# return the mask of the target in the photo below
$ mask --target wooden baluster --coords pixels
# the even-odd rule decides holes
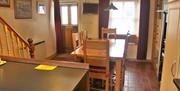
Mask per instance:
[[[29,48],[30,47],[26,46],[26,50],[27,58],[30,58]]]
[[[23,47],[24,45],[23,49],[24,48],[23,50],[24,58],[29,58],[30,53],[29,55],[29,49],[28,45],[26,45],[23,41]]]
[[[9,57],[11,55],[10,44],[9,43],[8,32],[8,28],[5,24],[4,27],[4,29],[6,38],[7,48]]]
[[[27,47],[24,43],[24,52],[23,50],[24,54],[24,58],[28,58],[27,51]]]
[[[21,53],[20,49],[21,45],[20,47],[20,41],[18,37],[19,36],[16,36],[17,46],[17,50],[18,52],[17,53],[19,57],[21,57]]]
[[[30,50],[29,48],[30,57],[33,58],[34,58],[34,55],[35,47],[33,43],[33,41],[30,37],[28,40],[29,46]]]
[[[12,48],[14,56],[16,56],[16,52],[14,42],[14,34],[11,30],[11,36],[12,44]]]
[[[23,42],[21,40],[21,45],[22,49],[21,47],[22,53],[22,57],[26,58],[25,57],[25,53],[24,50],[25,46]]]
[[[1,38],[2,40],[1,36],[2,38],[1,33],[0,31],[0,43],[1,55],[4,55],[4,52],[2,44],[2,41]]]

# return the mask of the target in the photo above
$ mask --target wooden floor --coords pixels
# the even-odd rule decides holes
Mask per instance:
[[[159,91],[159,83],[155,75],[155,73],[151,64],[152,63],[143,62],[139,62],[127,61],[126,64],[125,79],[124,87],[124,91]]]
[[[159,83],[157,79],[156,80],[155,71],[154,72],[153,67],[151,63],[145,62],[129,61],[126,62],[125,78],[124,87],[124,91],[159,91]],[[69,61],[67,60],[71,61],[73,58],[72,59],[69,55],[65,54],[66,55],[59,55],[53,59],[58,60],[64,60],[62,59]],[[111,63],[111,68],[112,70],[115,64],[113,63]]]

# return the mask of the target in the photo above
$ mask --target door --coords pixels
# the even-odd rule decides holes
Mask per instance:
[[[63,46],[65,50],[65,52],[71,52],[73,48],[72,45],[72,33],[77,32],[78,32],[78,7],[77,3],[63,3],[59,6],[61,6],[61,19],[62,23],[63,39],[64,43],[63,43],[64,45]]]

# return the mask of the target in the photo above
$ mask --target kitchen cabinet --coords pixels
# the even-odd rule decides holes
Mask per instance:
[[[162,80],[160,84],[161,85],[160,90],[161,91],[178,91],[178,90],[174,83],[173,84],[173,79],[176,78],[180,78],[180,71],[179,73],[180,66],[179,68],[180,60],[180,1],[178,0],[168,0],[170,1],[174,1],[168,3],[168,22],[167,27],[166,42],[165,53],[163,67],[162,76]]]

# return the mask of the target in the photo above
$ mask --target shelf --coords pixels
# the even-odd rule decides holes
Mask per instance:
[[[180,79],[174,79],[173,81],[178,89],[180,91]]]

